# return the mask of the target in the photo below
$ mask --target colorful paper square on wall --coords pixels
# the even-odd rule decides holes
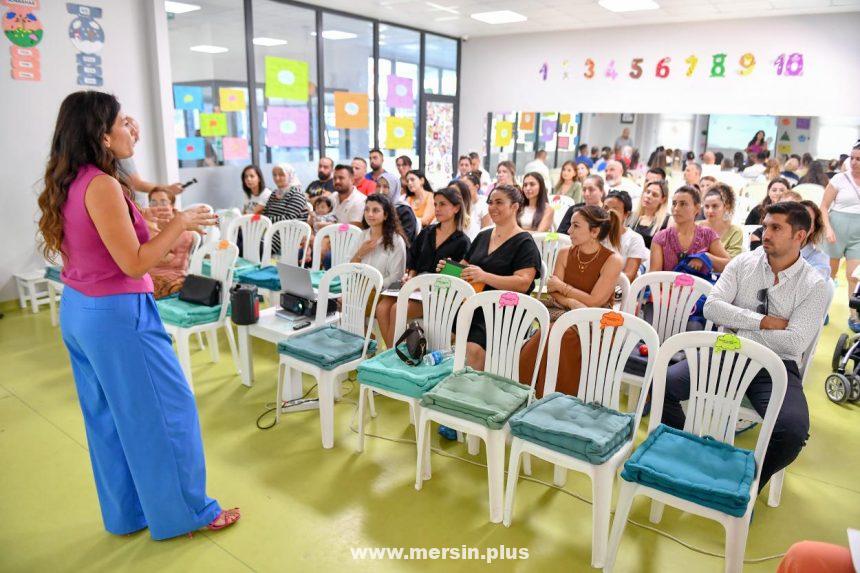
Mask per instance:
[[[227,127],[226,114],[222,113],[200,113],[200,135],[204,137],[218,137],[227,135]]]
[[[777,147],[777,153],[784,154],[790,154],[792,151],[792,145],[790,144],[779,144]]]
[[[535,112],[521,112],[520,115],[519,125],[519,129],[523,131],[530,131],[534,130],[535,124]]]
[[[241,89],[235,88],[219,88],[219,98],[221,111],[225,112],[232,111],[243,111],[247,108],[245,92]]]
[[[505,147],[511,143],[513,135],[513,123],[509,121],[498,121],[495,123],[493,147]]]
[[[571,118],[571,114],[567,113],[564,113],[559,115],[559,121],[562,127],[563,127],[570,123]]]
[[[309,93],[308,80],[308,66],[306,62],[270,56],[266,56],[265,61],[265,97],[272,99],[282,99],[290,101],[307,102]]]
[[[174,95],[174,108],[185,110],[203,110],[203,92],[202,87],[174,85],[173,89]]]
[[[176,140],[177,144],[177,158],[182,161],[195,160],[201,160],[205,158],[205,140],[201,137],[193,137],[191,138],[180,138]]]
[[[249,159],[249,147],[247,139],[239,137],[224,137],[222,140],[223,157],[225,161],[236,160],[245,160]]]
[[[334,92],[335,116],[335,127],[339,129],[364,129],[368,128],[369,117],[368,116],[368,93]]]
[[[309,113],[306,107],[289,107],[273,106],[266,109],[266,145],[272,147],[309,147]]]
[[[569,148],[570,140],[570,136],[559,136],[558,139],[557,146],[559,150],[566,150]]]
[[[554,136],[556,132],[557,121],[553,119],[551,120],[542,120],[541,125],[541,135],[540,140],[544,142],[552,141]]]
[[[809,130],[811,126],[811,118],[805,117],[797,117],[796,120],[796,128],[798,129]]]
[[[387,92],[386,104],[389,108],[410,109],[414,107],[413,80],[409,78],[406,78],[393,75],[387,76]]]
[[[411,149],[414,145],[414,123],[412,118],[404,117],[392,117],[386,118],[386,136],[385,147],[388,149]]]

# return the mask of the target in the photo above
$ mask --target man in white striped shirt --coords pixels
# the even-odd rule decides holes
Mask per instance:
[[[761,471],[760,490],[773,474],[788,466],[799,454],[808,437],[809,425],[808,407],[803,392],[799,367],[801,356],[823,325],[829,291],[824,278],[801,257],[800,251],[811,226],[810,216],[804,206],[796,202],[785,202],[768,206],[764,221],[763,248],[740,255],[728,263],[704,305],[704,316],[716,325],[769,347],[783,360],[788,376],[788,386],[785,398],[774,428]],[[690,387],[689,368],[685,359],[669,368],[662,422],[682,429],[686,418],[679,402],[689,399]],[[756,411],[763,415],[767,407],[771,391],[770,376],[763,370],[753,378],[746,394]]]

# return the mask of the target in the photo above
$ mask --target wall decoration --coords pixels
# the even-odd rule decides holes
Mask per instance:
[[[548,74],[548,66],[546,62],[544,62],[541,66],[539,70],[539,73],[543,81],[546,81]]]
[[[790,137],[788,133],[789,132],[784,132],[780,138],[779,137],[779,141],[790,141]],[[783,123],[784,126],[787,123]]]
[[[534,112],[521,112],[519,118],[519,129],[523,131],[530,131],[534,130],[535,126],[535,121],[536,117]]]
[[[511,143],[513,135],[513,123],[509,121],[496,121],[495,125],[494,134],[493,147],[505,147]]]
[[[811,126],[811,118],[807,117],[797,117],[796,120],[796,128],[798,129],[809,130]]]
[[[35,46],[41,42],[44,32],[42,26],[35,13],[40,7],[39,0],[4,0],[3,28],[4,34],[10,42],[11,66],[10,74],[13,79],[27,81],[40,81],[41,77],[40,58],[40,52]]]
[[[808,136],[802,134],[798,136],[798,141],[801,143],[803,143],[807,141],[808,140]]]
[[[691,77],[694,73],[698,63],[698,58],[695,54],[688,56],[685,61],[688,65],[688,67],[685,73],[685,77]]]
[[[174,103],[174,108],[178,110],[203,110],[203,91],[202,87],[192,86],[173,85]]]
[[[310,139],[309,134],[309,110],[305,107],[291,107],[271,106],[266,109],[266,145],[272,147],[308,147]]]
[[[777,153],[782,154],[787,154],[785,155],[791,154],[792,150],[792,148],[791,144],[779,144],[777,147]]]
[[[412,149],[414,146],[414,123],[412,118],[406,117],[397,117],[391,116],[386,118],[386,132],[385,149]]]
[[[77,85],[96,87],[103,85],[103,79],[100,52],[104,46],[105,34],[101,26],[95,19],[102,17],[102,9],[73,3],[66,3],[68,13],[75,17],[70,24],[68,33],[72,43],[79,52],[76,56],[77,64]]]
[[[631,65],[631,70],[628,75],[632,79],[638,79],[642,76],[643,72],[641,65],[644,60],[643,58],[633,58]]]
[[[272,99],[281,99],[298,102],[307,102],[309,93],[308,77],[308,63],[306,62],[271,56],[265,56],[265,97]]]
[[[754,69],[756,64],[756,60],[754,54],[750,53],[745,53],[740,57],[739,63],[742,69],[737,72],[742,76],[746,76],[752,73]]]
[[[225,137],[222,139],[223,157],[224,161],[237,160],[245,160],[249,159],[249,148],[247,139],[240,137]]]
[[[557,129],[557,120],[553,119],[541,120],[541,129],[540,140],[544,142],[552,141]]]
[[[339,129],[364,129],[368,128],[369,117],[368,116],[368,93],[334,92],[335,114],[335,127]]]
[[[570,143],[570,136],[558,136],[557,148],[563,151],[568,150]]]
[[[583,75],[587,79],[592,79],[595,74],[594,70],[595,66],[595,61],[588,57],[585,61],[586,70]]]
[[[725,65],[725,61],[727,54],[723,53],[719,53],[717,54],[713,54],[712,59],[712,64],[710,72],[710,77],[714,78],[717,77],[721,78],[725,76],[726,70]]]
[[[245,92],[241,89],[237,88],[227,88],[221,87],[219,90],[219,94],[220,108],[222,112],[235,111],[244,111],[247,107]]]
[[[414,106],[413,79],[401,77],[394,75],[387,75],[387,92],[386,105],[391,108],[406,109],[412,109]]]
[[[201,137],[192,137],[190,138],[180,138],[176,140],[177,144],[177,154],[178,160],[182,161],[201,160],[205,158],[205,140]]]
[[[786,126],[790,125],[791,121],[789,118],[784,118],[781,120],[781,124],[785,126]]]
[[[563,113],[559,115],[559,122],[562,127],[563,127],[567,126],[570,122],[571,118],[571,114],[569,113]]]
[[[798,76],[803,74],[803,55],[800,53],[791,53],[786,60],[786,54],[780,54],[774,62],[777,75]]]
[[[222,113],[200,113],[200,135],[204,137],[217,137],[226,136],[228,131],[227,126],[226,114]]]

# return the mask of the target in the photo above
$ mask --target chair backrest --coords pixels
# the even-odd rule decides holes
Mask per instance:
[[[463,280],[456,277],[437,274],[422,274],[409,280],[400,289],[397,299],[394,341],[398,340],[406,328],[409,296],[417,291],[421,296],[423,326],[429,351],[451,349],[451,336],[457,314],[464,301],[475,294],[473,287]]]
[[[220,321],[226,317],[235,264],[239,254],[238,246],[227,241],[222,241],[218,244],[206,243],[193,253],[189,267],[189,273],[201,275],[204,259],[208,257],[210,261],[210,277],[221,283],[221,302]]]
[[[809,183],[804,184],[799,184],[793,187],[792,190],[800,194],[804,200],[810,200],[819,205],[823,199],[825,188],[819,184]]]
[[[629,314],[601,308],[583,308],[566,312],[555,321],[550,332],[547,350],[547,365],[544,391],[545,395],[555,390],[562,340],[569,328],[576,328],[580,341],[582,358],[579,388],[576,396],[586,403],[595,402],[618,410],[622,375],[629,356],[639,342],[643,342],[650,348],[659,348],[657,332],[646,321]],[[653,352],[648,355],[642,390],[636,409],[636,428],[644,407],[654,363],[657,353]]]
[[[210,213],[214,212],[214,210],[212,206],[206,203],[199,202],[197,203],[193,203],[182,207],[182,210],[186,210],[202,206],[207,208],[207,209]]]
[[[337,323],[338,327],[354,334],[365,337],[363,353],[366,353],[373,325],[373,318],[379,295],[382,290],[383,278],[380,272],[372,266],[358,263],[345,263],[333,267],[324,273],[319,285],[316,319],[317,324],[325,324],[331,282],[339,277],[341,286],[340,313]],[[370,320],[366,320],[368,306],[370,306]]]
[[[201,245],[203,241],[203,237],[197,232],[193,232],[192,243],[189,252],[189,269],[191,262],[191,258]]]
[[[239,230],[242,232],[243,254],[244,258],[254,263],[261,263],[261,257],[260,246],[273,223],[268,217],[261,215],[242,215],[235,218],[230,222],[226,239],[233,243],[237,243]]]
[[[570,207],[574,205],[575,203],[574,199],[566,195],[553,194],[549,196],[549,204],[554,213],[553,228],[558,228],[564,216]]]
[[[823,331],[823,323],[824,317],[822,317],[822,327],[817,330],[812,340],[801,356],[801,361],[798,366],[802,384],[805,384],[806,377],[809,370],[820,338]],[[826,285],[827,291],[827,303],[825,309],[825,316],[830,307],[835,291],[835,286],[832,280],[828,280]]]
[[[362,231],[356,226],[346,223],[328,225],[319,230],[314,239],[312,263],[312,270],[322,270],[322,251],[324,239],[330,239],[331,268],[349,262],[360,246]]]
[[[646,273],[633,281],[624,311],[635,316],[640,316],[645,308],[647,302],[651,302],[652,316],[650,322],[657,332],[660,340],[664,341],[675,334],[686,330],[688,320],[695,305],[701,296],[709,296],[713,286],[703,279],[687,274],[668,271]],[[711,330],[711,324],[708,320],[705,325],[705,330]],[[650,290],[650,298],[645,297],[646,289]]]
[[[755,204],[759,204],[767,194],[767,183],[748,183],[742,190],[742,194],[750,199]]]
[[[230,208],[228,209],[220,209],[215,211],[215,212],[219,219],[219,229],[221,237],[228,238],[229,227],[233,220],[241,216],[242,214],[238,208]]]
[[[627,276],[622,272],[616,282],[615,290],[620,290],[621,297],[616,306],[614,304],[613,307],[617,306],[616,310],[623,310],[626,306],[628,300],[630,296],[631,284]]]
[[[548,333],[549,315],[547,308],[539,301],[524,294],[505,291],[486,291],[472,296],[461,306],[456,326],[456,341],[454,359],[454,370],[462,369],[465,364],[467,337],[476,309],[482,311],[486,327],[486,351],[484,371],[515,380],[519,379],[519,360],[522,347],[528,339],[535,321],[540,329],[540,340],[537,356],[542,357]],[[533,389],[541,360],[537,359],[531,383]]]
[[[669,361],[675,353],[684,350],[690,373],[690,396],[687,408],[684,431],[700,436],[710,436],[725,443],[733,444],[740,405],[753,378],[760,370],[765,369],[771,378],[771,394],[761,426],[755,449],[757,472],[752,491],[756,491],[765,451],[786,393],[787,375],[784,364],[772,350],[761,344],[734,335],[715,332],[684,332],[664,341],[659,350],[653,371],[651,415],[648,428],[650,432],[661,422]]]
[[[307,223],[299,220],[284,220],[273,224],[264,237],[262,263],[269,264],[272,259],[273,238],[279,236],[280,253],[277,258],[278,262],[294,265],[302,266],[302,257],[300,253],[303,243],[305,250],[310,245],[311,229]]]
[[[561,234],[554,232],[548,232],[546,233],[533,233],[532,237],[537,245],[542,261],[546,266],[545,272],[542,272],[539,281],[539,288],[538,293],[543,292],[543,288],[548,282],[549,277],[554,271],[557,260],[562,249],[570,247],[571,241],[568,235]]]
[[[761,225],[741,225],[743,235],[742,244],[742,248],[744,252],[748,252],[750,250],[751,242],[751,237],[754,231],[758,229]]]

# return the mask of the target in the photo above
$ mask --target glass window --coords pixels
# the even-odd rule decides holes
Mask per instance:
[[[457,92],[457,41],[452,39],[442,37],[431,34],[425,34],[425,75],[424,88],[426,93],[450,96],[456,96]]]
[[[244,198],[241,191],[240,176],[242,167],[250,162],[249,140],[250,136],[243,8],[241,3],[228,6],[217,0],[199,0],[200,10],[172,15],[168,20],[171,71],[173,80],[174,112],[180,180],[185,181],[195,178],[199,181],[181,196],[186,203],[205,202],[219,207],[240,206]]]
[[[489,170],[490,176],[494,179],[497,166],[499,162],[506,160],[513,160],[515,144],[514,133],[518,114],[515,112],[496,112],[491,114],[489,129]]]
[[[319,155],[317,120],[318,114],[315,11],[270,0],[256,0],[253,4],[254,48],[258,119],[259,123],[258,162],[270,187],[274,185],[271,172],[275,165],[285,163],[292,165],[303,189],[316,178]],[[284,26],[283,21],[289,21],[290,26]]]
[[[324,68],[324,85],[325,155],[332,158],[336,163],[347,162],[354,156],[367,157],[373,142],[372,135],[375,121],[372,115],[373,104],[368,95],[373,89],[373,27],[371,22],[333,14],[323,13]]]
[[[419,121],[418,106],[418,76],[420,52],[420,33],[410,30],[384,24],[379,25],[379,100],[378,139],[385,158],[384,168],[388,171],[396,173],[395,157],[405,155],[410,157],[415,167],[419,167],[418,152]]]

